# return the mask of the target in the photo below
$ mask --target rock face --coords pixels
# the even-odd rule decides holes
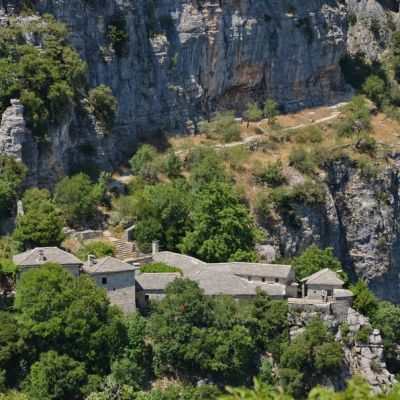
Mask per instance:
[[[342,390],[345,386],[345,381],[352,376],[360,375],[364,376],[375,392],[378,393],[383,391],[397,383],[393,375],[388,372],[384,359],[383,343],[379,330],[372,330],[370,325],[368,319],[351,308],[348,308],[344,316],[341,311],[338,315],[335,308],[328,305],[310,306],[308,310],[302,310],[292,305],[292,309],[288,316],[291,337],[293,338],[302,332],[313,317],[320,317],[329,327],[334,332],[336,339],[341,342],[344,348],[345,358],[345,366],[337,375],[334,380],[330,382],[326,382],[326,386],[331,386],[338,390]],[[357,333],[363,329],[368,329],[371,333],[365,342],[359,342]]]
[[[78,117],[72,112],[69,120],[49,134],[49,143],[38,146],[38,167],[35,179],[43,186],[53,182],[61,175],[72,172],[83,160],[82,149],[88,143],[96,150],[92,160],[101,163],[103,168],[111,169],[117,162],[133,153],[138,135],[165,132],[193,132],[201,115],[208,114],[218,108],[228,107],[241,111],[249,99],[274,98],[286,111],[332,101],[343,88],[343,81],[340,72],[339,61],[346,51],[346,7],[335,0],[292,0],[283,4],[280,0],[208,0],[169,0],[158,3],[152,1],[114,0],[99,2],[83,0],[38,0],[33,3],[40,13],[49,12],[68,25],[71,41],[87,64],[91,87],[103,83],[111,87],[119,103],[118,116],[112,133],[106,137],[97,137],[89,118]],[[117,55],[107,36],[107,26],[115,16],[124,16],[128,40],[122,53]],[[0,3],[0,14],[13,13],[20,1],[4,1]]]
[[[354,162],[346,158],[342,158],[326,166],[326,175],[323,179],[325,190],[325,204],[309,205],[299,205],[296,209],[296,224],[292,223],[294,218],[280,217],[275,225],[262,221],[268,235],[267,245],[272,245],[281,256],[290,257],[300,253],[314,242],[322,248],[333,246],[335,255],[340,258],[347,273],[354,279],[363,278],[379,298],[400,303],[400,282],[399,271],[400,259],[400,234],[398,225],[399,195],[399,169],[396,153],[391,163],[378,176],[361,171]]]
[[[0,128],[0,152],[4,152],[15,157],[18,161],[22,161],[22,145],[27,139],[27,132],[23,112],[23,106],[19,100],[13,99],[15,100],[11,100],[11,106],[3,113]]]
[[[348,11],[351,22],[349,25],[347,40],[348,52],[353,55],[358,52],[362,52],[368,60],[379,60],[385,53],[385,51],[390,42],[390,39],[395,29],[395,22],[397,19],[397,15],[389,11],[399,11],[399,2],[396,0],[383,1],[379,2],[375,0],[347,0]]]

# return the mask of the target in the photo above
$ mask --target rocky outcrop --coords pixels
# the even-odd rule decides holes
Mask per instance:
[[[386,53],[392,35],[396,28],[398,21],[399,2],[397,0],[389,1],[363,0],[347,0],[348,13],[350,22],[348,32],[347,41],[348,53],[353,54],[360,52],[363,53],[367,60],[380,60]]]
[[[38,146],[38,166],[36,180],[41,184],[47,185],[66,173],[71,173],[86,159],[81,148],[93,147],[96,153],[91,159],[108,169],[134,152],[136,139],[143,134],[166,132],[194,132],[200,116],[208,114],[217,108],[232,108],[240,111],[249,99],[274,98],[286,111],[332,101],[343,88],[343,81],[340,72],[339,61],[346,51],[346,7],[335,0],[290,1],[283,3],[279,0],[230,0],[222,2],[218,0],[170,0],[159,3],[151,1],[111,0],[103,3],[84,0],[39,0],[32,2],[40,13],[50,12],[67,24],[70,32],[70,40],[87,63],[90,85],[106,84],[111,87],[119,103],[117,119],[112,134],[99,138],[90,119],[73,112],[63,125],[49,131],[49,142]],[[122,16],[126,24],[128,39],[123,51],[117,55],[107,36],[108,23],[117,15]],[[14,13],[19,1],[0,1],[0,14]]]
[[[324,382],[328,386],[332,386],[337,390],[341,390],[345,387],[345,383],[350,377],[359,375],[364,376],[368,383],[373,389],[375,393],[385,391],[397,383],[394,376],[388,372],[384,359],[384,354],[382,338],[378,329],[372,329],[368,319],[351,308],[347,308],[344,316],[341,307],[338,314],[334,306],[329,304],[322,305],[309,305],[307,310],[299,308],[298,304],[291,304],[291,311],[288,316],[291,338],[295,337],[303,331],[311,319],[315,317],[321,318],[335,334],[336,340],[341,342],[343,346],[345,358],[344,363],[344,368],[338,372],[334,379],[331,378],[329,382]],[[370,332],[365,341],[359,333],[359,331],[363,331]],[[361,337],[364,341],[360,341]]]
[[[335,255],[341,259],[345,270],[353,280],[364,279],[379,298],[400,303],[400,281],[399,273],[400,257],[400,235],[398,223],[399,219],[399,174],[398,155],[394,154],[392,159],[387,161],[387,166],[376,175],[360,169],[355,162],[345,157],[339,159],[326,165],[326,172],[320,179],[325,189],[325,204],[298,204],[295,208],[295,217],[282,214],[272,223],[268,221],[260,221],[267,234],[266,245],[273,246],[277,254],[283,257],[291,257],[299,254],[314,242],[322,248],[333,247]]]
[[[22,145],[27,139],[27,132],[23,112],[23,106],[19,100],[13,99],[11,102],[11,106],[7,108],[5,112],[3,113],[0,128],[0,152],[6,153],[15,157],[18,161],[22,161]]]

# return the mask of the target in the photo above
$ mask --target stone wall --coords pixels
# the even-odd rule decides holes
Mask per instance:
[[[135,279],[135,275],[134,271],[129,271],[125,272],[107,273],[88,275],[95,280],[96,284],[99,288],[103,288],[107,290],[107,294],[112,304],[120,307],[124,312],[128,313],[134,311],[136,307]],[[103,283],[103,278],[106,278],[106,283]]]

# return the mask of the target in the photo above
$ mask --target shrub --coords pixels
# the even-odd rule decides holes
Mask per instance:
[[[157,174],[162,166],[159,162],[160,160],[159,155],[156,149],[151,145],[146,144],[142,145],[129,161],[131,168],[133,174],[138,175],[148,180],[157,180]]]
[[[252,103],[247,104],[246,110],[245,110],[244,114],[247,121],[259,121],[262,119],[263,115],[263,113],[256,102],[252,102]]]
[[[297,203],[303,203],[309,205],[321,204],[325,203],[325,191],[323,185],[309,180],[301,184],[295,185],[292,189],[290,196],[291,201]]]
[[[375,75],[370,75],[365,81],[362,86],[362,92],[367,95],[367,97],[373,101],[378,107],[382,106],[385,97],[386,89],[386,85],[383,79]]]
[[[266,216],[270,215],[271,211],[270,206],[270,199],[267,193],[263,192],[258,192],[255,197],[252,203],[252,207],[255,213],[256,214],[262,216]]]
[[[107,27],[107,36],[115,51],[118,57],[123,57],[124,51],[126,44],[129,39],[129,36],[127,31],[125,19],[122,14],[115,14],[111,19],[111,20]]]
[[[297,142],[302,143],[320,143],[324,140],[323,139],[322,133],[320,128],[316,126],[312,126],[305,128],[294,131],[294,135],[296,139]]]
[[[214,113],[210,122],[202,122],[200,125],[200,131],[208,136],[208,137],[218,139],[222,139],[222,141],[226,143],[235,141],[240,139],[241,129],[239,124],[235,121],[235,117],[233,111],[226,111],[222,112],[218,112]]]
[[[112,243],[100,242],[91,242],[86,244],[80,249],[76,255],[82,260],[86,261],[89,255],[93,255],[96,258],[100,258],[108,256],[114,256],[116,251],[115,247]]]
[[[151,249],[151,244],[153,240],[156,240],[163,236],[163,227],[160,221],[154,218],[149,218],[146,220],[141,220],[135,224],[135,237],[136,243],[139,249],[144,252],[149,252]]]
[[[372,137],[368,135],[364,135],[363,137],[359,139],[356,145],[357,150],[361,153],[365,153],[372,157],[374,157],[376,152],[377,147],[376,140]]]
[[[278,186],[284,183],[285,179],[283,172],[283,165],[280,159],[273,163],[268,164],[266,168],[260,171],[253,172],[258,182],[266,184],[273,186]]]
[[[367,343],[372,332],[372,329],[370,325],[364,325],[356,334],[355,339],[359,342],[363,343]]]
[[[163,169],[166,176],[171,179],[180,177],[182,166],[182,162],[180,158],[173,151],[169,151],[164,160],[164,162]]]
[[[146,273],[172,273],[177,272],[182,273],[182,270],[180,269],[161,262],[157,262],[159,263],[153,263],[144,265],[140,268],[141,272]]]
[[[107,133],[112,127],[115,120],[117,111],[118,103],[113,94],[112,90],[107,86],[102,84],[97,87],[92,89],[89,91],[88,100],[89,111],[94,115],[97,121],[99,128],[104,132],[102,133]]]
[[[297,169],[301,172],[306,174],[310,174],[314,172],[316,165],[316,161],[312,154],[309,153],[304,147],[300,146],[295,146],[291,151],[289,155],[289,161],[290,165]]]
[[[349,24],[351,26],[355,25],[357,21],[357,16],[355,12],[351,10],[350,10],[347,15]]]
[[[264,115],[268,118],[268,122],[269,124],[273,124],[275,121],[276,116],[279,114],[277,106],[277,103],[271,99],[266,99],[264,102]]]

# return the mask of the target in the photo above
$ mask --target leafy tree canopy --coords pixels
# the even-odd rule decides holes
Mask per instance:
[[[208,185],[195,196],[193,203],[193,211],[192,215],[193,223],[193,230],[189,231],[183,239],[179,247],[182,252],[199,258],[205,261],[213,262],[224,261],[236,258],[238,254],[241,254],[241,259],[247,258],[254,261],[254,245],[259,236],[257,231],[254,226],[254,222],[245,206],[240,204],[232,187],[227,184],[214,182]],[[243,258],[243,252],[248,255]]]

